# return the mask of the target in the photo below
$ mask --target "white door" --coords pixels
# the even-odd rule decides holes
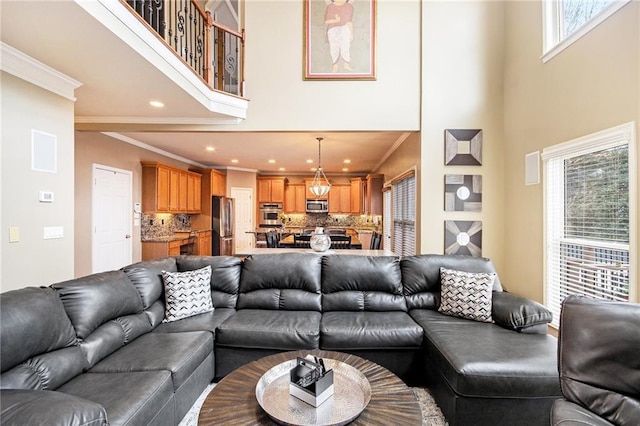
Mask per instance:
[[[92,224],[92,269],[93,273],[117,269],[132,263],[132,172],[94,164],[93,169],[92,214],[93,219]]]
[[[254,232],[254,209],[253,190],[250,188],[241,188],[231,187],[231,197],[235,199],[235,208],[236,212],[234,233],[235,239],[235,253],[244,252],[248,248],[254,247],[254,234],[248,232]]]

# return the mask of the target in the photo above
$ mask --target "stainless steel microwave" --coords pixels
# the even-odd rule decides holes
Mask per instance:
[[[311,199],[306,201],[306,213],[328,213],[328,200],[324,199]]]

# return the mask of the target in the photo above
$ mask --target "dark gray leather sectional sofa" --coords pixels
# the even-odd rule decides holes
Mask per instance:
[[[0,397],[2,424],[177,425],[207,384],[247,362],[282,351],[318,348],[353,353],[383,365],[412,385],[430,386],[450,425],[548,424],[551,403],[561,396],[557,367],[556,340],[544,333],[551,314],[537,303],[505,293],[498,278],[493,285],[493,324],[447,316],[436,311],[440,301],[440,266],[470,272],[495,272],[493,264],[488,259],[457,256],[425,255],[402,258],[287,253],[246,258],[181,256],[136,263],[121,270],[96,274],[46,287],[15,290],[0,295],[1,358]],[[163,324],[164,310],[162,271],[187,271],[212,266],[211,291],[215,311]]]

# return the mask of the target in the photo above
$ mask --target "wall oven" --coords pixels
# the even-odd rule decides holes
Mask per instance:
[[[262,228],[275,227],[279,227],[282,225],[281,221],[280,216],[283,212],[283,203],[259,203],[259,227]]]

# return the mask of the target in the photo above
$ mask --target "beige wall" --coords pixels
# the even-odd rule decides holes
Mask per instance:
[[[541,62],[542,30],[542,8],[539,2],[508,2],[505,9],[505,73],[504,88],[505,142],[505,197],[508,201],[504,232],[505,260],[502,276],[514,292],[539,301],[543,301],[543,185],[524,186],[524,158],[525,154],[634,120],[640,123],[640,3],[634,1],[628,4],[585,36],[546,63]],[[638,263],[637,245],[634,254]],[[640,165],[636,159],[635,168]],[[636,223],[636,241],[638,228]]]
[[[95,164],[131,171],[133,179],[133,202],[141,202],[141,168],[140,161],[157,161],[187,170],[190,165],[181,161],[176,160],[115,139],[101,133],[87,132],[76,132],[75,155],[75,227],[76,231],[75,248],[75,277],[92,273],[92,248],[91,233],[92,211],[91,207],[92,199],[92,169]],[[132,227],[133,233],[132,262],[141,260],[140,226]]]
[[[482,221],[483,227],[482,255],[493,259],[501,275],[504,269],[504,226],[505,208],[503,186],[505,180],[503,146],[505,139],[503,135],[503,28],[504,6],[502,2],[471,1],[467,2],[423,2],[422,69],[421,195],[421,253],[444,253],[444,220]],[[483,176],[483,191],[482,212],[444,212],[444,174],[479,174]],[[444,129],[483,129],[482,166],[444,166]],[[503,280],[509,289],[510,282]]]
[[[5,73],[2,73],[0,90],[2,94],[1,103],[2,142],[1,173],[1,237],[0,291],[5,291],[22,287],[46,285],[73,278],[74,228],[74,137],[73,132],[74,110],[73,102]],[[31,133],[32,129],[55,135],[57,139],[57,173],[34,171],[31,167]],[[50,226],[63,226],[64,238],[43,240],[43,228]],[[54,192],[54,203],[39,203],[37,194],[42,190]],[[20,242],[9,243],[9,227],[19,227]]]
[[[372,172],[374,174],[383,174],[385,183],[411,169],[415,169],[416,175],[416,217],[420,218],[422,201],[421,176],[421,166],[420,162],[421,152],[421,137],[419,132],[415,132],[410,134],[394,152],[378,169]],[[420,237],[421,221],[417,219],[416,228],[416,248],[418,252],[421,246]]]
[[[247,0],[244,5],[244,26],[247,30],[246,53],[246,96],[251,100],[247,119],[238,126],[220,126],[229,130],[418,130],[420,123],[420,2],[415,0],[377,0],[377,81],[303,81],[303,2],[287,0]]]

